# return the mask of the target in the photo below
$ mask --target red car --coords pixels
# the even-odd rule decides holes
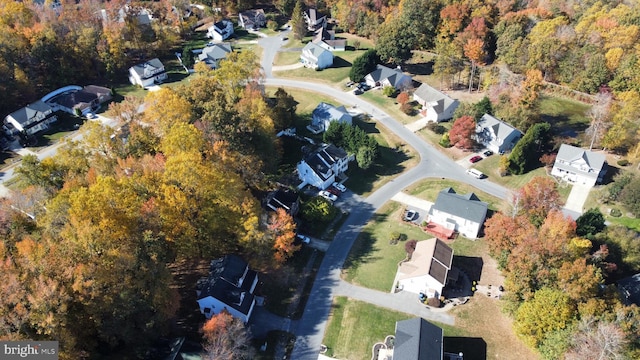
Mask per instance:
[[[483,157],[476,155],[469,159],[469,160],[471,163],[475,163],[483,159],[481,158]]]
[[[333,187],[328,187],[330,188],[325,189],[332,194],[337,195],[335,196],[339,196],[341,193],[337,188]]]

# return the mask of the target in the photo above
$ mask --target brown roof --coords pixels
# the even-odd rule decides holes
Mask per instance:
[[[410,261],[402,263],[400,266],[398,280],[402,280],[415,277],[422,276],[427,274],[431,276],[439,282],[444,285],[446,284],[447,275],[451,267],[453,255],[453,250],[439,239],[434,238],[428,240],[420,241],[416,244],[416,248]]]

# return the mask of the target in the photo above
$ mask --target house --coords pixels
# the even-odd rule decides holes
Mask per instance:
[[[215,23],[210,27],[208,29],[207,33],[207,37],[208,37],[216,41],[223,41],[227,39],[233,35],[234,31],[234,27],[233,23],[229,20],[222,20],[222,21]]]
[[[557,154],[556,159],[551,174],[571,183],[593,186],[598,183],[601,183],[607,171],[607,164],[605,155],[586,150],[566,144],[562,144]]]
[[[313,37],[312,42],[318,45],[323,48],[332,52],[337,51],[345,51],[346,49],[347,41],[344,39],[335,39],[335,31],[329,31],[322,27],[316,30]]]
[[[640,273],[635,274],[635,275],[622,279],[617,282],[617,287],[621,294],[623,302],[628,306],[634,304],[640,307]]]
[[[41,131],[48,129],[50,124],[58,120],[56,115],[54,115],[53,107],[40,100],[27,105],[5,117],[4,123],[9,129],[13,128],[12,131],[15,135],[19,133],[29,136]]]
[[[387,355],[386,359],[397,360],[463,360],[463,353],[456,354],[444,352],[443,339],[443,330],[439,327],[421,318],[413,318],[411,319],[396,322],[394,341],[393,348],[385,351],[378,356],[378,360],[382,359],[381,355]]]
[[[398,68],[394,69],[378,64],[376,70],[365,76],[365,83],[371,87],[381,87],[392,86],[398,90],[403,90],[412,87],[412,78],[402,73],[402,71]]]
[[[130,22],[140,27],[143,26],[150,27],[154,18],[151,10],[143,7],[132,7],[126,4],[125,6],[114,11],[109,11],[106,9],[100,9],[100,16],[102,21],[108,23],[114,21],[120,23]]]
[[[315,31],[321,28],[325,28],[327,24],[327,19],[325,15],[320,14],[317,10],[318,9],[310,8],[304,12],[304,17],[306,24],[307,22],[307,27],[309,31]]]
[[[417,242],[415,250],[409,261],[402,262],[398,269],[397,280],[397,287],[403,290],[417,294],[423,294],[430,298],[439,298],[442,294],[443,289],[449,281],[449,271],[451,268],[453,257],[453,250],[442,241],[433,237],[432,239]],[[454,281],[457,279],[450,279]]]
[[[94,85],[90,85],[83,87],[71,85],[53,91],[41,99],[52,107],[56,111],[60,110],[73,115],[85,115],[98,109],[103,104],[112,99],[112,93],[110,89]]]
[[[334,56],[330,51],[312,42],[308,42],[302,50],[300,61],[305,67],[320,70],[328,67],[332,65]]]
[[[239,13],[238,20],[241,27],[248,30],[257,30],[260,28],[265,26],[266,22],[266,17],[263,9],[254,9],[250,10],[247,10]]]
[[[298,176],[302,182],[297,188],[301,188],[307,185],[313,186],[319,189],[323,190],[331,186],[333,182],[337,181],[337,177],[341,176],[348,168],[348,163],[351,158],[348,155],[343,149],[339,148],[332,144],[321,144],[316,150],[308,154],[302,161],[298,163],[297,168]]]
[[[255,305],[254,291],[258,282],[258,274],[249,268],[247,263],[238,256],[234,255],[226,255],[225,257],[210,261],[210,273],[208,277],[199,280],[197,284],[197,301],[201,312],[208,319],[214,315],[219,313],[224,309],[233,316],[240,319],[246,323],[250,318]]]
[[[311,124],[307,127],[312,133],[317,134],[326,131],[332,122],[345,123],[351,125],[352,123],[352,116],[346,109],[344,106],[337,107],[331,104],[321,102],[314,110],[312,113],[312,117]]]
[[[455,111],[459,105],[459,101],[451,98],[443,93],[425,83],[424,83],[413,93],[413,99],[422,106],[421,114],[430,122],[439,122],[451,119]]]
[[[471,239],[476,239],[485,220],[487,211],[487,203],[480,201],[478,197],[473,193],[462,195],[456,193],[451,187],[442,190],[439,194],[435,203],[431,208],[428,215],[428,221],[436,224],[450,230],[457,231],[464,236]]]
[[[276,211],[279,209],[283,209],[292,216],[294,216],[298,213],[300,202],[300,198],[296,192],[289,190],[278,189],[269,193],[266,198],[266,208],[270,210]]]
[[[501,154],[512,149],[523,135],[520,131],[516,129],[512,126],[488,114],[484,114],[478,122],[476,126],[476,139],[478,143],[483,145],[488,149],[496,153],[500,153]]]
[[[147,88],[157,83],[160,83],[167,78],[167,74],[163,65],[157,57],[148,61],[129,68],[129,79],[132,84]]]
[[[202,51],[198,56],[199,61],[203,61],[212,69],[216,69],[219,67],[219,63],[226,58],[228,54],[232,52],[232,48],[230,43],[220,43],[218,44],[214,44],[210,46],[205,47]]]

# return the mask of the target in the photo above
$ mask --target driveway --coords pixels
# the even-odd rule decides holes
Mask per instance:
[[[566,209],[575,213],[582,214],[583,212],[583,207],[587,199],[589,194],[592,187],[578,184],[574,184],[564,207]]]
[[[403,192],[398,192],[390,199],[399,202],[406,205],[419,212],[419,216],[422,217],[426,216],[433,205],[433,202],[427,201],[411,195],[409,195]]]

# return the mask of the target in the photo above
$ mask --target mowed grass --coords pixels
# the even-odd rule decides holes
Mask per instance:
[[[433,202],[437,199],[438,194],[445,188],[450,187],[454,189],[459,194],[465,194],[472,192],[478,196],[480,200],[485,202],[489,205],[489,209],[495,211],[502,210],[505,204],[503,200],[478,190],[474,187],[468,184],[446,179],[425,179],[407,188],[407,192],[411,195]]]
[[[300,68],[292,70],[282,71],[276,72],[278,77],[290,78],[307,79],[323,83],[334,84],[347,81],[352,64],[355,59],[363,54],[366,50],[347,50],[333,52],[334,57],[334,61],[331,67],[318,71],[313,69],[305,68]]]
[[[395,98],[391,98],[386,96],[382,93],[381,89],[373,89],[366,92],[360,96],[378,107],[396,120],[404,124],[413,123],[421,118],[418,114],[411,116],[407,115],[400,110],[400,105],[396,103]]]
[[[589,120],[586,114],[590,107],[590,105],[567,99],[553,96],[544,95],[541,96],[538,108],[541,115],[542,120],[550,123],[554,132],[558,135],[576,138],[578,134],[583,133],[589,125]]]
[[[278,51],[274,60],[274,65],[276,66],[289,65],[295,64],[299,62],[301,53],[298,51],[280,51],[279,53]]]

